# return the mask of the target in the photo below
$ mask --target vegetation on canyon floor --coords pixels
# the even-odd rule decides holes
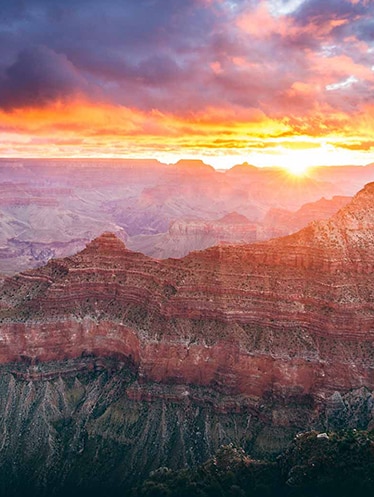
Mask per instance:
[[[0,495],[23,497],[68,496],[93,497],[105,495],[109,497],[335,497],[368,496],[374,493],[374,431],[345,430],[340,432],[319,433],[315,431],[298,434],[289,446],[275,461],[253,459],[242,449],[230,444],[221,446],[215,455],[197,467],[172,470],[166,467],[161,467],[151,473],[147,479],[131,489],[124,486],[112,487],[98,485],[85,481],[82,468],[81,483],[73,486],[65,486],[59,489],[48,487],[33,492],[32,485],[19,485],[17,490],[8,487],[4,494],[4,484],[10,475],[0,471]]]
[[[272,496],[297,497],[326,497],[337,496],[342,497],[372,495],[374,490],[374,432],[351,430],[337,433],[321,434],[314,431],[301,434],[296,437],[287,450],[280,455],[276,461],[254,460],[241,449],[231,445],[221,446],[216,455],[197,468],[172,471],[167,468],[162,468],[152,473],[148,479],[133,492],[133,497],[268,497]]]

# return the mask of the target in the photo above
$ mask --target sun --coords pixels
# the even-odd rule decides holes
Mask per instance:
[[[301,177],[306,175],[308,170],[308,166],[304,164],[300,163],[292,163],[285,166],[284,166],[286,170],[289,174],[294,176]]]

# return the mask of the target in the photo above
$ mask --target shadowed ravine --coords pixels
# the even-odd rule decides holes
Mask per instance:
[[[248,399],[222,395],[212,389],[190,386],[150,384],[140,385],[137,377],[119,360],[85,358],[46,365],[30,366],[11,364],[2,367],[0,379],[0,442],[1,488],[4,493],[20,492],[31,486],[42,493],[78,487],[85,490],[124,489],[146,477],[150,471],[162,466],[177,468],[202,463],[222,445],[232,442],[258,457],[277,455],[299,431],[311,428],[321,430],[345,427],[366,427],[372,419],[373,398],[366,388],[351,392],[342,397],[336,393],[324,403],[315,403],[312,398],[294,396],[287,399],[268,396],[259,403]]]

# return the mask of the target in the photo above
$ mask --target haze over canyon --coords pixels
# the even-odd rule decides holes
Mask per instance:
[[[0,313],[1,413],[0,459],[8,477],[0,483],[7,489],[30,484],[39,489],[65,490],[82,486],[123,488],[161,466],[178,468],[203,462],[223,444],[233,442],[257,457],[278,455],[299,431],[373,427],[374,239],[374,182],[363,185],[373,174],[373,167],[317,168],[304,178],[294,178],[279,169],[258,169],[245,164],[221,173],[199,162],[184,162],[171,166],[146,162],[134,169],[130,163],[111,165],[110,175],[92,162],[50,163],[39,161],[14,161],[11,165],[12,180],[2,184],[3,257]],[[156,240],[162,256],[171,250],[188,250],[205,239],[225,242],[180,258],[157,259],[132,250],[132,244]],[[291,231],[306,224],[299,232],[265,241],[275,233]],[[11,275],[18,261],[25,267],[40,266]],[[87,230],[77,236],[83,225]]]
[[[219,243],[237,243],[258,241],[289,234],[315,220],[327,218],[348,202],[350,197],[368,182],[374,180],[374,165],[311,168],[305,176],[295,176],[281,168],[258,168],[246,164],[238,165],[227,171],[218,171],[200,161],[181,161],[174,165],[166,165],[154,160],[51,160],[1,159],[0,164],[0,275],[13,274],[21,270],[42,265],[51,258],[70,255],[84,248],[85,244],[105,231],[114,232],[133,250],[158,258],[181,257],[193,250],[203,249]]]
[[[19,497],[365,497],[374,493],[374,0],[86,0],[1,0],[0,25],[0,496]]]

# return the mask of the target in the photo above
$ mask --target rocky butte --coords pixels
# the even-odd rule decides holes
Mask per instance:
[[[215,247],[178,259],[156,260],[130,250],[112,233],[104,233],[75,256],[50,261],[46,266],[7,278],[0,289],[1,301],[0,356],[1,369],[0,432],[0,462],[6,467],[11,456],[14,478],[25,470],[33,482],[76,482],[81,465],[92,480],[119,482],[161,465],[182,466],[203,460],[222,443],[233,441],[255,454],[276,453],[300,430],[347,426],[366,427],[373,422],[374,350],[374,183],[370,183],[331,219],[313,223],[296,234],[262,243]],[[36,459],[43,463],[43,471],[33,466]],[[65,461],[68,442],[70,462]]]

